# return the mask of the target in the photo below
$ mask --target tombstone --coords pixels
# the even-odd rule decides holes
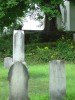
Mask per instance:
[[[50,69],[49,82],[49,88],[50,100],[64,100],[66,95],[66,76],[65,72],[66,74],[65,69],[65,65],[63,60],[52,60],[54,61],[50,61]]]
[[[11,57],[7,57],[5,58],[4,59],[4,67],[8,69],[11,69],[9,68],[13,65],[13,61]]]
[[[25,60],[24,51],[24,31],[18,30],[14,30],[13,39],[13,56],[12,58],[8,57],[4,58],[4,66],[9,69],[8,75],[9,85],[9,100],[29,100],[28,93],[28,80],[29,78],[28,71],[26,63],[27,62],[23,60]]]
[[[57,26],[58,30],[62,29],[64,31],[75,31],[75,5],[72,1],[64,0],[63,0],[64,4],[64,6],[60,5],[61,16],[57,17]]]
[[[13,42],[13,62],[19,61],[24,62],[24,57],[25,59],[24,54],[24,31],[17,30],[19,31],[15,30],[14,29]]]
[[[23,62],[15,62],[9,70],[8,76],[9,84],[9,100],[29,100],[28,93],[28,80],[29,78],[28,71],[27,67],[23,64],[21,63]]]
[[[24,31],[18,30],[14,30],[13,39],[13,58],[9,57],[5,57],[4,60],[4,67],[9,69],[14,62],[19,61],[20,61],[27,66],[25,59],[24,48]]]

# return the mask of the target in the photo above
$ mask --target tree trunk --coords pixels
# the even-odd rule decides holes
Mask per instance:
[[[53,19],[49,20],[47,14],[45,17],[45,26],[44,31],[48,32],[52,32],[57,31],[56,24],[56,18],[51,18]]]

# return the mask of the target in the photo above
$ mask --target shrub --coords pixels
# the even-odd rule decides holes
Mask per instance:
[[[0,56],[4,58],[4,57],[9,56],[11,56],[12,52],[12,41],[11,36],[7,35],[6,37],[0,37]]]
[[[42,60],[46,62],[49,61],[49,60],[51,56],[51,50],[47,47],[41,48],[37,47],[37,50],[38,60]]]
[[[36,45],[36,43],[33,49],[31,46],[30,46],[32,49],[29,51],[28,52],[32,53],[32,57],[34,53],[34,55],[38,55],[36,56],[38,61],[42,61],[46,62],[50,60],[58,59],[62,59],[68,61],[74,61],[75,59],[75,46],[71,40],[70,39],[66,40],[64,38],[63,36],[63,38],[57,41],[55,46],[51,46],[51,42],[50,44],[43,44],[43,42],[41,47],[39,43],[39,46]]]
[[[57,41],[56,45],[56,49],[58,53],[58,58],[61,59],[67,60],[69,60],[67,61],[72,60],[70,61],[75,60],[75,46],[71,40],[69,38],[68,40],[64,41],[66,40],[61,40]]]
[[[30,43],[32,44],[25,45],[25,53],[26,59],[30,61],[30,62],[33,61],[38,61],[36,62],[40,61],[47,62],[50,60],[55,59],[63,59],[69,61],[75,61],[75,45],[71,39],[64,39],[66,38],[62,35],[61,39],[56,42],[42,43]],[[13,45],[12,40],[12,36],[10,35],[6,35],[8,36],[2,37],[0,39],[0,57],[3,58],[7,56],[11,56],[12,54],[12,50],[13,46],[12,43]]]

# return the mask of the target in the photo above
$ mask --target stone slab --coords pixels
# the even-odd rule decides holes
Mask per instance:
[[[24,60],[24,56],[25,58],[24,51],[24,31],[20,30],[14,30],[13,39],[13,62],[21,61],[22,63]]]
[[[52,60],[54,61],[50,61],[50,69],[49,73],[50,71],[49,80],[49,88],[50,96],[50,100],[64,100],[64,99],[66,95],[66,75],[65,68],[65,64],[63,60]]]
[[[11,57],[5,57],[4,60],[4,67],[8,69],[13,65],[13,62]]]

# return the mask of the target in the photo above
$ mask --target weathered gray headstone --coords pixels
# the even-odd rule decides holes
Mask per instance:
[[[19,61],[26,65],[26,62],[24,61],[25,59],[24,46],[24,31],[20,30],[14,30],[13,39],[13,58],[9,57],[5,57],[4,60],[4,67],[9,69],[13,63]]]
[[[50,100],[64,100],[66,95],[66,75],[65,68],[65,64],[63,60],[52,60],[54,61],[50,61],[50,74],[49,79],[50,77],[49,82],[49,88],[50,96]]]
[[[13,62],[11,57],[7,57],[5,58],[4,59],[4,67],[8,69],[13,65]]]
[[[24,62],[24,54],[25,56],[24,51],[24,31],[18,30],[14,30],[13,39],[13,62],[19,61]]]
[[[28,93],[28,80],[29,78],[28,71],[24,57],[25,57],[24,54],[24,31],[18,30],[14,30],[13,39],[13,58],[8,57],[4,58],[4,66],[7,68],[9,68],[8,76],[9,82],[9,100],[29,100]]]
[[[27,67],[23,64],[20,62],[15,62],[14,65],[13,64],[9,70],[8,76],[9,82],[9,100],[29,100],[28,93],[28,81],[29,77]]]

